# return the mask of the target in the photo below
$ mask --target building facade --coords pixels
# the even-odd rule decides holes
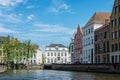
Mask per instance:
[[[46,46],[45,53],[46,60],[46,64],[58,63],[59,64],[65,63],[66,64],[70,63],[70,54],[68,52],[68,47],[65,46],[61,44],[51,44],[48,46]]]
[[[79,62],[81,63],[82,61],[82,28],[81,30],[79,23],[78,26],[77,31],[74,37],[74,63]]]
[[[110,13],[102,12],[96,12],[90,19],[87,23],[83,28],[83,55],[82,56],[84,65],[85,64],[90,64],[94,63],[94,33],[95,29],[96,29],[104,25],[106,21],[108,21],[110,17]]]
[[[71,60],[72,65],[74,62],[74,41],[75,33],[71,39],[71,42],[69,47],[70,47]]]
[[[36,52],[34,56],[33,54],[33,57],[31,59],[31,64],[40,65],[43,63],[43,57],[41,49],[38,48],[40,47],[36,48]]]
[[[109,45],[109,33],[110,27],[109,23],[107,24],[106,24],[101,27],[97,29],[96,29],[94,33],[95,33],[95,39],[94,37],[95,42],[94,40],[95,46],[95,50],[94,48],[95,52],[94,50],[95,54],[94,57],[95,55],[95,63],[109,63],[110,59],[109,56],[110,58]]]
[[[114,5],[112,11],[111,17],[110,18],[111,22],[110,31],[110,62],[113,63],[120,63],[120,0],[115,0]]]

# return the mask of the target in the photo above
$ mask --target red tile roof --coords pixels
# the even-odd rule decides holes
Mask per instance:
[[[106,24],[106,20],[110,21],[110,19],[111,13],[107,12],[96,12],[90,19],[87,23],[86,26],[94,22],[99,23]]]

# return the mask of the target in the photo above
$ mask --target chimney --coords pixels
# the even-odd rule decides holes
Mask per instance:
[[[109,19],[105,19],[105,25],[109,23],[111,21]]]

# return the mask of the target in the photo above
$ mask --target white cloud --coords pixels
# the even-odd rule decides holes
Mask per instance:
[[[11,15],[7,15],[6,21],[9,22],[13,23],[17,23],[21,22],[21,19],[19,18],[20,17],[14,14],[9,14]]]
[[[1,10],[0,12],[0,16],[1,18],[0,19],[5,21],[9,23],[17,23],[21,22],[21,17],[20,19],[21,15],[20,14],[16,15],[17,14],[9,14],[3,13]]]
[[[10,29],[8,29],[4,27],[2,27],[4,26],[0,24],[0,33],[17,33],[17,32]]]
[[[21,3],[25,1],[26,0],[0,0],[0,5],[6,7],[13,6],[19,3]]]
[[[34,15],[32,14],[27,17],[29,19],[27,20],[32,20],[34,17]]]
[[[48,32],[52,32],[60,34],[61,33],[65,33],[69,35],[73,34],[75,30],[70,28],[59,25],[54,25],[48,24],[38,23],[33,25],[39,28],[34,31]]]
[[[71,9],[70,5],[67,4],[61,0],[54,0],[52,1],[53,5],[50,7],[50,11],[58,14],[66,12],[73,13]]]

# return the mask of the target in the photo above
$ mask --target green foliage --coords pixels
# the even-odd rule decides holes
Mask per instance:
[[[36,45],[32,44],[30,40],[22,42],[21,42],[16,39],[8,37],[3,43],[0,43],[1,46],[2,44],[3,49],[2,47],[3,51],[5,57],[4,58],[5,63],[9,64],[8,65],[12,62],[16,62],[17,64],[21,63],[22,59],[25,58],[28,62],[28,59],[32,57],[36,52],[35,50],[36,46],[35,48]],[[1,51],[0,53],[1,55]]]

